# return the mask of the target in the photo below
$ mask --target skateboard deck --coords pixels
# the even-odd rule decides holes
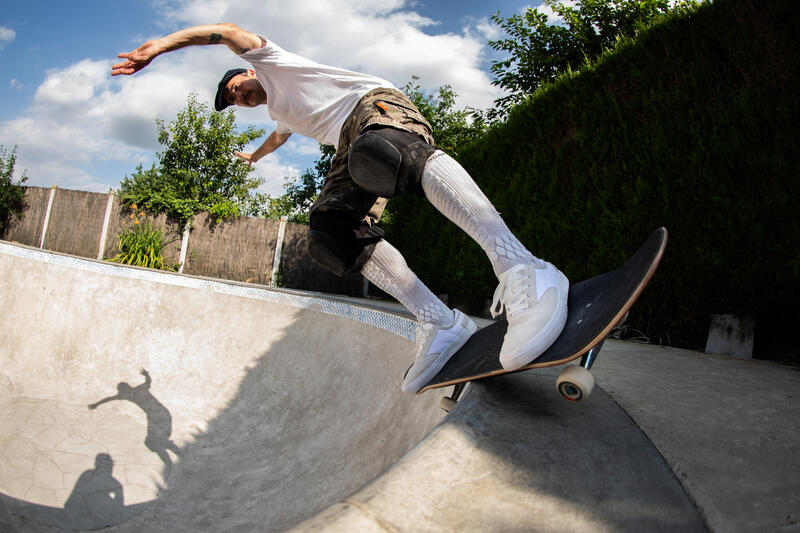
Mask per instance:
[[[429,390],[529,369],[561,365],[583,356],[601,344],[614,327],[623,319],[652,277],[663,255],[667,239],[667,230],[662,227],[655,231],[625,264],[617,269],[570,286],[568,298],[568,318],[564,329],[552,346],[530,364],[512,371],[503,370],[499,360],[499,353],[508,324],[505,320],[499,320],[477,331],[457,353],[449,360],[438,374],[421,389],[419,393]]]

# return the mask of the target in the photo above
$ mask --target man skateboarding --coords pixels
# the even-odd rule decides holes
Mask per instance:
[[[553,343],[566,323],[569,280],[551,264],[534,257],[510,231],[492,205],[459,163],[435,147],[431,126],[406,96],[384,79],[317,63],[286,51],[263,36],[228,23],[191,27],[145,43],[131,52],[118,54],[124,61],[112,66],[112,76],[135,74],[160,54],[195,45],[225,45],[252,67],[227,70],[218,85],[214,107],[219,111],[230,105],[247,107],[266,106],[277,127],[254,153],[236,153],[243,161],[254,162],[281,147],[294,132],[337,147],[329,174],[310,213],[309,252],[325,268],[339,275],[357,272],[405,306],[423,326],[413,364],[402,383],[403,391],[419,391],[478,328],[473,321],[458,310],[451,310],[428,289],[409,268],[399,251],[383,239],[377,224],[388,199],[400,194],[424,196],[443,214],[471,236],[487,254],[499,281],[492,306],[493,317],[505,312],[509,324],[500,353],[501,366],[510,370],[529,364]]]

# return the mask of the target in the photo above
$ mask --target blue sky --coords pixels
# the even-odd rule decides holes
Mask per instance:
[[[449,83],[459,95],[459,105],[486,108],[501,94],[490,83],[489,67],[493,54],[486,41],[497,36],[498,27],[488,20],[497,10],[506,17],[540,1],[498,0],[489,3],[472,0],[295,0],[287,3],[274,0],[103,0],[46,1],[30,0],[19,2],[4,1],[0,15],[0,144],[8,149],[18,144],[17,177],[26,169],[28,184],[105,192],[141,163],[149,167],[160,148],[156,138],[155,119],[173,120],[190,91],[209,104],[221,72],[243,62],[224,47],[194,47],[162,56],[136,76],[111,78],[108,74],[118,52],[129,51],[148,39],[161,36],[186,26],[214,22],[231,22],[265,35],[285,48],[321,62],[378,75],[402,87],[415,74],[428,91]],[[296,176],[312,165],[317,153],[316,142],[294,135],[289,143],[257,164],[255,174],[266,178],[265,192],[280,194],[285,176]],[[239,126],[254,124],[270,131],[273,125],[265,108],[236,111]]]

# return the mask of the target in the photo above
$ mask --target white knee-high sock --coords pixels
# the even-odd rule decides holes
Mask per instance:
[[[502,274],[517,264],[534,262],[535,258],[510,231],[494,207],[463,167],[454,159],[442,151],[438,151],[430,157],[424,169],[421,183],[426,196],[435,207],[474,239],[488,255],[496,275]]]
[[[419,322],[445,328],[450,327],[454,320],[454,313],[423,284],[408,266],[401,253],[386,241],[380,241],[376,246],[372,255],[361,270],[362,275],[375,285],[395,298],[410,311],[414,314]]]

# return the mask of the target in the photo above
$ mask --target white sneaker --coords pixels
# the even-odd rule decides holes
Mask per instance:
[[[458,310],[454,310],[454,323],[450,328],[444,329],[426,323],[418,335],[415,361],[407,372],[402,385],[402,390],[408,392],[417,392],[426,384],[442,369],[445,364],[466,342],[477,330],[476,324],[467,316]]]
[[[504,369],[514,370],[530,363],[543,353],[558,337],[566,324],[569,281],[559,270],[549,263],[536,259],[534,263],[516,265],[499,276],[500,283],[495,293],[491,311],[494,318],[500,315],[505,307],[506,317],[509,324],[500,353],[500,361]]]

